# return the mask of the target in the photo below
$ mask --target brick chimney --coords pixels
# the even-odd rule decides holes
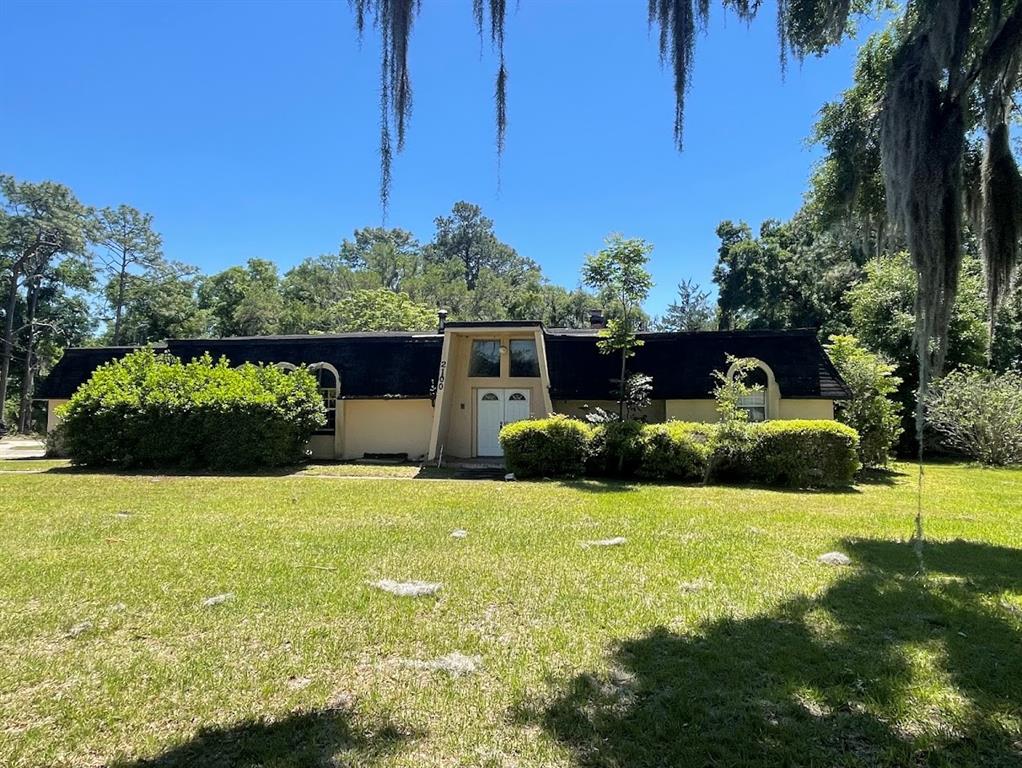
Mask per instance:
[[[606,321],[602,309],[589,309],[589,323],[591,328],[596,328],[601,329],[606,327]]]

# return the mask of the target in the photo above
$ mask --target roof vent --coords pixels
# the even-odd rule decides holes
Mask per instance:
[[[589,309],[589,323],[591,328],[600,328],[598,329],[606,328],[606,321],[602,309]]]
[[[448,311],[444,309],[439,309],[437,314],[438,316],[438,333],[442,335],[445,331],[447,319]]]

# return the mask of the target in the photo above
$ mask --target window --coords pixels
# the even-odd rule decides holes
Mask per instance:
[[[539,369],[536,345],[534,339],[518,339],[510,341],[510,377],[539,377]]]
[[[519,392],[515,392],[510,395],[508,399],[509,401],[518,402],[525,401],[526,399],[525,395]]]
[[[750,422],[760,422],[766,420],[766,393],[763,389],[740,398],[738,404],[739,408],[746,411]]]
[[[496,340],[473,340],[472,345],[469,372],[469,377],[500,377],[500,343]]]
[[[749,371],[745,379],[745,383],[750,386],[757,386],[762,387],[757,391],[753,392],[739,399],[738,406],[747,412],[749,422],[761,422],[766,420],[766,397],[769,380],[765,370],[759,366]]]
[[[337,391],[337,382],[335,374],[329,368],[319,368],[311,371],[317,378],[320,393],[326,413],[326,423],[320,428],[316,430],[315,434],[322,435],[335,435],[336,425]]]

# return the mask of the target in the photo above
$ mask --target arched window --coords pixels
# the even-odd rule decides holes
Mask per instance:
[[[315,434],[332,435],[336,433],[336,413],[339,388],[339,376],[335,368],[327,363],[320,362],[309,366],[309,370],[317,379],[320,393],[326,413],[326,424],[317,430]]]
[[[751,392],[739,399],[738,406],[747,413],[749,422],[760,422],[769,419],[769,405],[771,388],[775,387],[773,373],[766,364],[759,360],[750,357],[750,359],[756,366],[746,373],[745,382],[749,387],[757,387],[756,391]],[[728,375],[734,376],[737,369],[733,365]]]
[[[279,362],[274,364],[273,368],[274,367],[280,370],[289,372],[297,370],[297,366],[291,363],[287,362]]]
[[[485,394],[480,398],[484,401],[495,401],[499,399],[495,393],[489,392]]]
[[[510,395],[508,399],[511,401],[525,401],[526,399],[525,395],[519,392],[515,392]]]

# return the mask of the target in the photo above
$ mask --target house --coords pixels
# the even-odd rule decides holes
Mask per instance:
[[[446,322],[443,312],[436,333],[380,333],[167,340],[163,348],[182,360],[203,355],[226,356],[232,364],[262,363],[291,368],[304,364],[318,377],[329,422],[309,440],[312,456],[321,459],[354,459],[370,454],[401,454],[432,459],[500,456],[499,429],[508,422],[555,413],[581,416],[594,406],[614,410],[613,381],[618,375],[619,357],[600,353],[596,343],[603,318],[595,312],[592,327],[583,329],[546,328],[538,321]],[[716,421],[713,372],[726,369],[728,355],[755,359],[754,378],[764,388],[742,402],[752,419],[833,418],[834,402],[850,395],[812,330],[752,330],[638,334],[644,343],[628,361],[629,370],[652,376],[651,402],[643,416],[649,421]],[[132,347],[70,348],[37,391],[36,398],[48,401],[48,429],[56,426],[56,410],[99,365],[129,353]]]

